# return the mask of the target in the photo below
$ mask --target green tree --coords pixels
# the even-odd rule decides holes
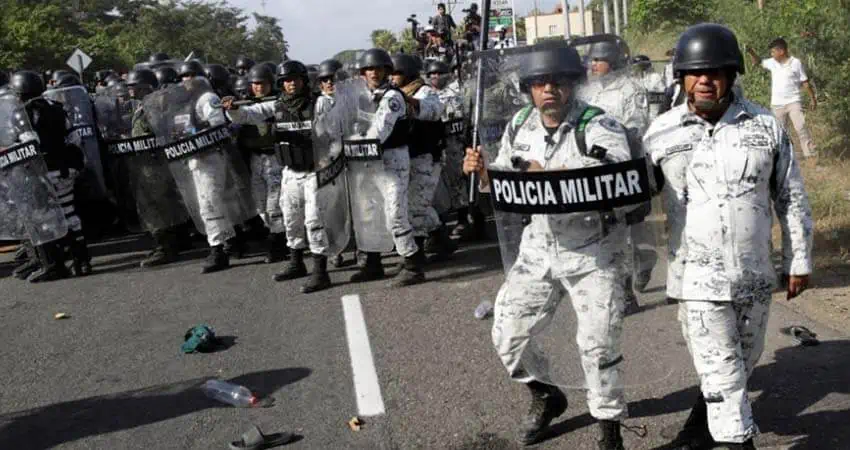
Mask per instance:
[[[383,49],[392,54],[398,52],[401,46],[397,38],[390,30],[384,29],[378,29],[371,32],[371,39],[374,47]]]
[[[278,19],[254,13],[253,15],[257,25],[255,29],[251,32],[248,43],[251,52],[257,60],[281,60],[288,52],[289,46],[278,23]]]

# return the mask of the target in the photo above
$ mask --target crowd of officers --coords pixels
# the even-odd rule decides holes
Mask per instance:
[[[664,194],[671,237],[668,273],[668,296],[681,301],[680,320],[701,380],[701,393],[674,449],[751,449],[756,432],[745,383],[762,350],[771,287],[775,281],[769,253],[771,203],[784,229],[783,268],[790,298],[805,290],[811,266],[811,214],[788,137],[771,115],[734,92],[733,85],[745,66],[734,33],[719,25],[694,26],[682,35],[672,69],[679,95],[674,100],[663,77],[652,73],[648,58],[623,59],[623,48],[616,40],[596,46],[584,60],[570,46],[542,46],[520,71],[519,86],[536,108],[526,120],[509,120],[499,155],[493,160],[470,146],[470,97],[447,63],[373,49],[362,53],[355,73],[347,73],[337,60],[324,61],[314,70],[292,59],[277,65],[238,60],[233,75],[226,67],[189,60],[175,68],[165,55],[154,55],[149,63],[130,71],[125,81],[113,76],[98,77],[103,89],[126,86],[128,98],[138,100],[174,85],[210,85],[192,106],[204,123],[230,125],[250,171],[253,211],[266,231],[266,263],[287,261],[275,280],[289,280],[309,275],[304,262],[308,249],[315,263],[303,293],[329,288],[327,261],[340,262],[328,243],[334,224],[326,223],[316,196],[316,163],[281,158],[272,149],[281,144],[310,153],[304,140],[335,106],[338,85],[350,78],[363,78],[374,105],[368,128],[382,146],[380,191],[386,231],[403,262],[392,284],[402,286],[424,282],[427,252],[445,259],[456,249],[450,235],[483,234],[484,217],[467,203],[466,175],[477,174],[482,191],[488,189],[488,165],[512,164],[514,153],[529,159],[522,170],[542,170],[551,160],[573,169],[631,158],[627,136],[639,135]],[[579,337],[591,413],[600,423],[599,449],[623,449],[619,423],[626,415],[626,404],[618,382],[619,342],[609,327],[621,322],[631,292],[644,288],[652,268],[636,265],[623,277],[628,234],[616,224],[591,247],[575,248],[548,222],[539,235],[522,240],[519,259],[499,292],[495,307],[494,344],[512,379],[528,385],[533,401],[522,423],[519,440],[527,445],[539,441],[549,423],[564,412],[568,404],[561,390],[535,380],[523,366],[535,307],[540,286],[563,286],[575,298],[593,296],[587,307],[604,309],[579,318],[580,328],[604,334]],[[24,101],[50,168],[63,180],[72,179],[86,161],[70,148],[61,106],[41,98],[46,86],[41,74],[24,70],[13,75],[6,89]],[[221,228],[207,212],[197,230],[206,235],[211,250],[202,268],[205,274],[225,269],[257,227],[256,219]],[[63,245],[53,246],[47,259],[37,250],[16,274],[37,281],[64,277]],[[142,263],[143,268],[175,262],[186,227],[150,230],[157,246]],[[572,155],[573,123],[589,103],[607,112],[586,124],[587,147],[596,154]],[[352,283],[384,278],[380,252],[363,247]],[[588,257],[591,248],[599,254],[560,278],[551,278],[564,267],[545,268],[550,244],[557,241],[559,258]],[[70,244],[75,274],[84,275],[92,271],[79,228]],[[214,196],[216,179],[195,178],[199,197]],[[135,105],[133,128],[153,128],[149,117]],[[78,82],[72,75],[52,73],[52,88]],[[447,206],[437,210],[437,189],[448,185]],[[451,233],[444,224],[449,211],[456,212],[460,223]],[[363,194],[349,185],[350,203]],[[67,183],[55,186],[60,196],[68,193]],[[748,152],[741,156],[728,151],[741,147]],[[757,212],[741,213],[741,204]],[[729,161],[711,159],[722,153]],[[741,177],[730,181],[728,170]],[[353,234],[375,231],[355,228]]]

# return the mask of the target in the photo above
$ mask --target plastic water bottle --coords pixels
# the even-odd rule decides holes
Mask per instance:
[[[482,320],[488,317],[491,313],[493,309],[493,306],[491,302],[484,300],[477,306],[475,310],[474,315],[476,319]]]
[[[254,407],[257,403],[257,399],[250,390],[242,386],[215,379],[211,379],[204,383],[202,390],[209,398],[238,407]]]

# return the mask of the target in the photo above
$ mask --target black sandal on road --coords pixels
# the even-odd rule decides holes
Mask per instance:
[[[781,328],[780,332],[794,338],[803,346],[815,346],[820,344],[819,340],[817,338],[817,334],[809,330],[807,327],[798,325]]]
[[[229,446],[230,450],[259,450],[271,448],[286,444],[294,440],[294,435],[290,433],[277,433],[268,435],[264,435],[257,426],[254,426],[243,434],[240,441],[231,442]]]

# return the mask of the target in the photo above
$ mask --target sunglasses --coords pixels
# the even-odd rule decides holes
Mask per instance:
[[[320,78],[319,81],[321,83],[335,83],[335,81],[333,78],[329,77],[327,78]]]
[[[573,78],[569,76],[565,75],[541,75],[539,76],[533,77],[528,80],[528,84],[533,87],[542,87],[548,84],[552,84],[559,87],[565,87],[573,85]]]

